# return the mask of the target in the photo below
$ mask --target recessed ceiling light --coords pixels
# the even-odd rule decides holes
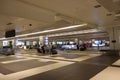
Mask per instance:
[[[32,26],[32,24],[29,24],[29,26]]]
[[[97,8],[101,7],[101,5],[96,5],[93,7]]]

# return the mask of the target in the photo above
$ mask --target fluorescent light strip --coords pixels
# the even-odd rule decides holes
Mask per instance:
[[[88,30],[77,31],[64,33],[56,34],[46,35],[49,37],[61,36],[72,35],[77,34],[90,33],[96,32],[100,32],[102,30],[94,29],[90,29]]]
[[[65,27],[54,29],[41,31],[37,32],[31,33],[20,35],[14,36],[17,38],[18,37],[22,37],[32,35],[36,35],[37,34],[50,32],[62,30],[70,29],[79,27],[88,25],[85,23],[84,24],[76,25]],[[8,39],[10,38],[0,38],[0,40]]]
[[[37,37],[33,37],[23,38],[17,39],[20,40],[26,40],[35,39],[39,38],[39,36],[35,36]]]
[[[76,31],[72,32],[62,33],[56,34],[46,35],[47,37],[51,37],[62,36],[71,35],[80,34],[87,33],[100,32],[102,30],[94,29],[90,29],[88,30]],[[38,38],[40,37],[38,36],[34,37],[24,38],[17,39],[20,40],[26,40]]]
[[[20,37],[32,35],[43,33],[51,32],[56,31],[62,30],[75,28],[83,26],[84,26],[88,25],[85,23],[84,24],[76,25],[66,27],[54,29],[41,31],[32,33],[25,34],[16,36],[16,37]]]
[[[7,38],[5,38],[0,38],[0,40],[3,40]]]
[[[14,39],[14,37],[7,38],[3,37],[4,38],[0,38],[0,40],[5,40],[8,39],[6,40]]]

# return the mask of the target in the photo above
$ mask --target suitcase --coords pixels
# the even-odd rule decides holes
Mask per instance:
[[[57,52],[54,48],[51,52],[53,54],[57,54]]]
[[[37,51],[38,53],[42,53],[41,49],[38,48]]]

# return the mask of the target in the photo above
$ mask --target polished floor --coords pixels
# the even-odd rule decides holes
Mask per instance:
[[[51,54],[44,55],[36,52],[36,50],[29,50],[31,51],[25,50],[27,51],[20,51],[15,53],[17,54],[10,56],[5,56],[1,55],[0,58],[0,80],[120,80],[120,61],[119,56],[114,56],[102,55],[102,53],[95,51],[74,51],[70,50],[66,51],[58,51],[58,54],[56,55],[49,55]]]

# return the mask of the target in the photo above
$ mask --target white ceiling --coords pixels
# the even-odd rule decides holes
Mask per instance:
[[[11,29],[15,29],[18,31],[17,34],[29,33],[31,32],[40,31],[48,29],[53,29],[55,28],[68,26],[73,24],[77,24],[86,23],[89,25],[77,29],[69,30],[71,31],[95,28],[103,29],[109,27],[113,26],[120,25],[120,24],[118,21],[114,21],[115,17],[115,12],[113,11],[109,11],[102,3],[102,1],[104,1],[104,3],[107,3],[109,0],[71,0],[0,0],[0,37],[2,37],[4,36],[4,32]],[[101,7],[97,8],[93,7],[96,5],[99,5],[100,3]],[[7,25],[8,23],[12,23],[11,25]],[[113,14],[109,16],[106,15],[109,14]],[[32,26],[28,25],[31,24],[32,24]],[[63,30],[62,32],[64,32]]]

